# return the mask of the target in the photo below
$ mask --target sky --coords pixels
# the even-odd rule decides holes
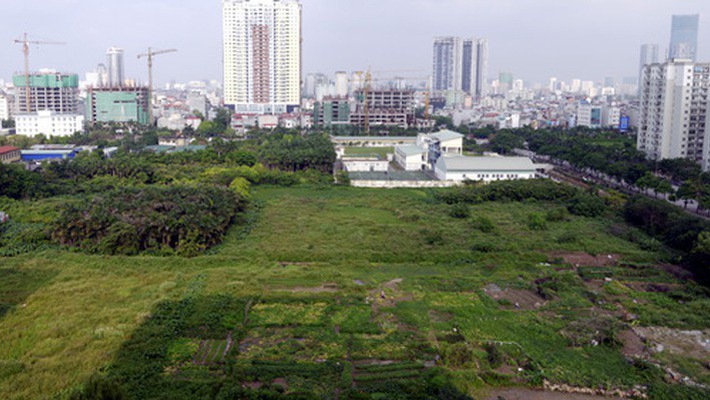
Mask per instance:
[[[496,78],[499,72],[512,72],[516,79],[545,82],[552,76],[565,80],[576,78],[599,81],[608,76],[619,78],[637,75],[640,44],[657,42],[662,53],[667,49],[670,38],[671,14],[701,14],[698,60],[710,62],[710,1],[706,0],[302,0],[303,8],[303,73],[363,70],[369,68],[393,75],[420,76],[431,74],[433,38],[437,36],[483,37],[489,39],[489,78]],[[126,50],[126,77],[144,82],[148,79],[146,62],[135,57],[148,48],[177,48],[179,52],[161,56],[155,60],[155,78],[157,82],[221,79],[221,0],[0,0],[2,19],[0,26],[0,80],[10,80],[13,73],[23,69],[21,46],[12,43],[26,31],[32,40],[61,40],[65,45],[31,46],[31,69],[49,68],[83,75],[105,61],[106,49],[114,45]]]

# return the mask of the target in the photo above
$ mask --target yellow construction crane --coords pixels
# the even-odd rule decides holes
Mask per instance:
[[[153,75],[152,71],[153,67],[153,56],[160,55],[168,53],[177,52],[177,49],[155,50],[149,47],[147,53],[142,54],[138,55],[138,59],[147,58],[148,67],[149,83],[148,109],[149,113],[149,123],[152,127],[153,123],[153,108],[152,104],[153,100]]]
[[[25,83],[26,87],[25,90],[27,106],[27,112],[31,114],[32,110],[30,80],[29,57],[30,44],[37,45],[62,45],[67,43],[62,42],[52,41],[32,41],[28,40],[28,34],[24,33],[22,38],[14,40],[14,44],[22,44],[23,46],[24,59],[25,69]]]

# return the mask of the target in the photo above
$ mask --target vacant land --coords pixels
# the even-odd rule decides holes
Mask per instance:
[[[638,389],[657,399],[702,398],[709,393],[685,384],[681,398],[670,378],[709,385],[707,359],[692,346],[674,345],[670,338],[696,338],[710,327],[710,303],[707,290],[677,277],[668,265],[674,254],[638,245],[650,240],[616,219],[571,216],[547,223],[546,230],[530,230],[529,215],[546,213],[556,205],[538,202],[485,203],[470,206],[467,218],[452,218],[451,206],[436,201],[431,192],[418,190],[383,191],[347,188],[298,188],[258,190],[254,196],[258,209],[247,223],[232,228],[223,243],[201,257],[113,257],[49,250],[0,260],[0,398],[27,399],[68,396],[97,373],[114,380],[130,398],[210,398],[232,391],[266,389],[279,393],[309,393],[322,399],[395,392],[439,374],[461,391],[485,399],[491,388],[526,387],[541,389],[544,383],[612,392]],[[526,391],[499,392],[512,399]],[[493,223],[481,224],[481,216]]]

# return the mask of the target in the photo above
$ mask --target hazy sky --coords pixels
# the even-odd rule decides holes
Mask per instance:
[[[511,71],[517,78],[544,82],[552,75],[566,80],[576,77],[598,81],[607,76],[635,76],[641,43],[658,43],[662,53],[669,46],[671,14],[700,13],[699,61],[710,61],[710,1],[706,0],[303,0],[304,72],[366,69],[369,65],[374,70],[423,70],[401,74],[410,76],[431,74],[433,36],[450,35],[484,37],[489,39],[489,77],[496,77],[499,71]],[[83,74],[105,60],[106,48],[115,45],[126,49],[126,77],[146,81],[146,65],[136,60],[136,55],[151,46],[155,48],[178,48],[180,52],[156,58],[156,78],[157,82],[221,79],[221,0],[0,0],[0,79],[9,80],[13,72],[23,69],[21,47],[11,42],[27,31],[33,39],[65,41],[65,46],[31,46],[31,65],[32,69],[51,68]]]

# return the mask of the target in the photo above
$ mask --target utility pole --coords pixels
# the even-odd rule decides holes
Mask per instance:
[[[153,72],[152,74],[153,66],[153,58],[154,56],[168,53],[177,52],[177,49],[158,50],[156,51],[149,47],[147,53],[142,54],[138,55],[138,59],[147,58],[148,67],[149,85],[148,112],[149,110],[149,123],[152,127],[153,125]]]
[[[30,44],[41,45],[62,45],[67,43],[62,42],[50,41],[32,41],[28,40],[28,34],[24,33],[23,38],[14,40],[14,44],[22,44],[23,48],[25,73],[25,91],[27,106],[27,114],[32,112],[31,98],[30,77],[29,60],[29,56]]]

